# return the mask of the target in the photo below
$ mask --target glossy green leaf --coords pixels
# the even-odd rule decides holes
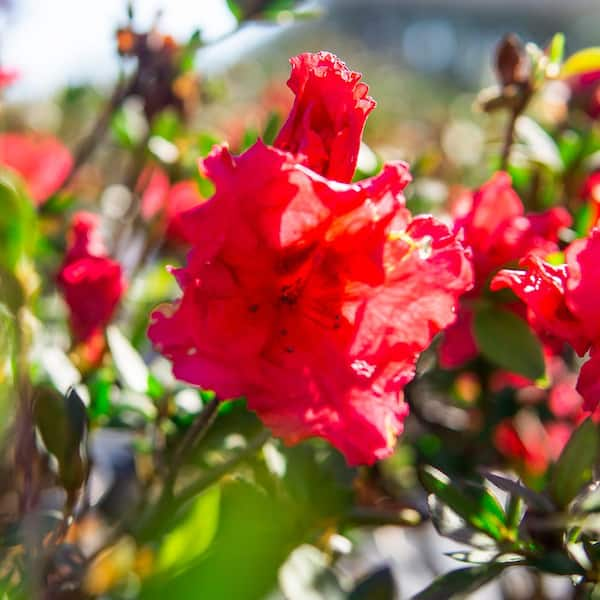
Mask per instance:
[[[549,46],[548,56],[551,64],[560,66],[563,60],[566,40],[564,33],[556,33],[553,37]]]
[[[596,461],[600,447],[598,426],[588,417],[572,435],[554,467],[552,478],[549,488],[550,494],[559,507],[564,507],[570,503],[582,489],[584,485],[591,480],[593,467]]]
[[[187,567],[189,563],[195,560],[208,549],[216,533],[219,521],[220,491],[220,485],[213,485],[196,497],[182,519],[178,523],[165,537],[160,547],[157,558],[157,572],[168,571],[172,574]]]
[[[477,345],[482,355],[495,364],[512,372],[520,374],[532,380],[541,380],[545,374],[545,365],[542,347],[540,342],[527,324],[513,313],[505,309],[494,306],[484,305],[477,310],[474,321],[474,332]]]
[[[428,587],[414,596],[412,600],[447,600],[459,595],[465,595],[475,591],[496,577],[509,565],[505,564],[492,563],[482,566],[459,569],[445,574],[439,577]]]
[[[16,176],[0,169],[0,264],[11,273],[19,261],[32,253],[35,246],[36,236],[36,213],[32,202],[25,192]]]
[[[578,563],[569,557],[566,553],[558,551],[544,553],[544,555],[538,558],[529,559],[528,564],[542,571],[553,574],[566,576],[569,575],[581,575],[585,572]]]
[[[506,533],[506,525],[504,512],[498,500],[483,486],[471,486],[465,490],[458,487],[442,472],[430,466],[426,466],[421,473],[421,480],[426,490],[438,498],[471,526],[497,540],[504,538]]]

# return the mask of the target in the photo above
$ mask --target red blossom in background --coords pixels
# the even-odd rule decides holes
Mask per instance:
[[[416,360],[435,335],[454,320],[457,298],[472,285],[472,270],[461,245],[447,227],[430,217],[410,217],[401,192],[411,179],[405,163],[387,164],[378,176],[351,185],[329,180],[303,165],[306,155],[297,156],[259,143],[237,158],[223,148],[217,148],[202,164],[203,173],[215,183],[216,193],[210,200],[187,213],[183,224],[192,248],[185,267],[174,271],[184,295],[179,302],[155,310],[148,333],[156,348],[172,360],[175,377],[214,390],[221,398],[244,396],[268,427],[290,444],[312,436],[324,437],[344,453],[351,464],[371,463],[391,454],[409,408],[402,399],[402,387],[414,377]],[[328,55],[304,56],[294,62],[316,70],[307,80],[318,76],[329,82],[329,88],[312,91],[337,97],[337,87],[346,91],[349,77],[338,77],[341,62]],[[316,95],[311,103],[295,106],[298,122],[307,122],[313,108],[325,100]],[[344,146],[326,146],[335,156]],[[342,105],[337,110],[354,112],[355,106]]]
[[[477,356],[478,352],[472,331],[473,312],[468,306],[468,302],[478,298],[486,287],[490,278],[498,269],[512,262],[516,262],[529,253],[540,256],[545,256],[557,250],[558,232],[571,224],[571,217],[564,208],[554,208],[538,214],[525,214],[523,204],[511,185],[510,175],[498,171],[492,178],[477,191],[460,199],[455,208],[455,232],[461,232],[464,237],[464,245],[471,249],[475,278],[474,289],[465,296],[457,321],[445,333],[439,348],[440,363],[445,368],[456,368]]]
[[[0,135],[0,164],[9,167],[18,173],[24,180],[29,193],[37,205],[41,205],[53,194],[58,191],[72,169],[73,159],[68,149],[57,139],[48,135],[7,133]]]
[[[600,229],[593,229],[588,238],[576,240],[565,251],[566,265],[553,266],[533,255],[522,262],[528,271],[512,270],[501,270],[492,282],[492,289],[510,288],[528,307],[528,321],[538,333],[551,336],[563,342],[568,342],[581,357],[590,350],[591,357],[581,370],[577,386],[578,391],[584,397],[586,410],[594,410],[600,399],[599,391],[600,362],[597,350],[600,346],[600,327],[597,317],[597,301],[600,291]]]
[[[0,90],[1,90],[13,84],[19,77],[19,73],[16,69],[6,68],[0,67]]]
[[[288,85],[296,96],[291,112],[274,143],[276,147],[302,157],[305,164],[315,171],[331,179],[344,182],[351,181],[356,167],[362,134],[367,116],[377,103],[368,95],[368,86],[360,81],[361,74],[350,70],[341,60],[327,52],[301,54],[291,59],[292,70]]]
[[[515,382],[507,382],[510,387],[520,388],[516,395],[516,400],[528,405],[511,418],[505,419],[496,427],[494,434],[494,443],[498,451],[517,464],[518,468],[527,474],[536,475],[543,475],[551,463],[557,459],[576,427],[590,414],[584,409],[582,397],[576,390],[577,376],[571,372],[563,359],[555,355],[546,355],[547,369],[552,384],[549,390],[541,390],[531,381],[527,384]],[[540,404],[550,410],[543,421],[533,409],[532,404]]]
[[[81,212],[74,215],[67,253],[57,277],[57,283],[69,308],[71,329],[75,341],[86,343],[92,341],[110,321],[126,288],[126,283],[119,263],[109,258],[99,233],[99,220],[97,216],[90,213]]]
[[[164,170],[156,166],[145,168],[138,181],[137,188],[142,194],[141,203],[141,214],[144,219],[148,220],[158,217],[166,239],[174,243],[183,244],[187,243],[183,223],[183,214],[188,210],[196,206],[204,201],[195,182],[191,180],[182,181],[171,186],[168,176]]]

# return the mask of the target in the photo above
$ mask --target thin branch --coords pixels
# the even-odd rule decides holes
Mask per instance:
[[[163,495],[167,494],[171,496],[173,487],[179,471],[187,456],[197,444],[206,434],[216,418],[219,400],[215,398],[208,403],[190,426],[181,442],[175,450],[172,462],[164,484]]]
[[[247,446],[240,452],[216,468],[183,489],[181,493],[176,496],[177,505],[181,506],[211,485],[219,481],[225,475],[239,464],[246,460],[257,451],[270,439],[271,435],[270,430],[264,430],[249,442]]]

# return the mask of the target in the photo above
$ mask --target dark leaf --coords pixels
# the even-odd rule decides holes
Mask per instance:
[[[519,482],[490,472],[485,471],[482,474],[494,485],[500,489],[523,499],[528,506],[535,508],[539,510],[548,512],[553,510],[553,506],[550,500],[543,495],[525,486]]]
[[[542,571],[553,574],[566,576],[569,575],[580,575],[584,574],[584,571],[580,565],[575,561],[567,556],[565,553],[557,551],[547,553],[541,557],[529,560],[528,564]]]
[[[559,507],[566,507],[577,495],[581,490],[591,479],[593,466],[597,458],[599,449],[598,428],[591,418],[587,418],[572,435],[554,467],[552,478],[549,487],[550,494]]]
[[[383,567],[368,575],[359,582],[353,590],[348,594],[348,600],[395,600],[397,597],[396,586],[392,572],[389,566],[383,566]]]
[[[83,443],[85,439],[87,427],[87,417],[85,405],[75,390],[71,388],[64,396],[51,388],[39,385],[35,392],[34,416],[37,428],[47,450],[56,457],[59,465],[59,473],[62,483],[68,491],[76,491],[84,481],[86,473],[86,455]]]
[[[544,377],[545,371],[545,365],[541,343],[526,323],[514,314],[505,309],[488,305],[482,305],[475,314],[474,327],[474,332],[478,348],[485,357],[498,366],[522,375],[532,380],[538,380]]]
[[[459,594],[467,594],[475,591],[490,581],[502,572],[509,564],[490,563],[486,565],[465,568],[452,571],[437,578],[429,587],[415,595],[412,600],[447,600]]]

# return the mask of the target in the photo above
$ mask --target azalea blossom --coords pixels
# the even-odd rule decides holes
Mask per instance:
[[[351,464],[370,463],[391,453],[408,411],[401,390],[414,376],[416,360],[435,335],[454,320],[457,298],[472,284],[472,271],[461,244],[446,226],[427,216],[413,218],[405,207],[402,191],[411,179],[405,162],[387,164],[378,176],[353,184],[336,182],[305,166],[306,156],[266,146],[260,141],[239,157],[232,156],[225,147],[217,147],[201,165],[203,174],[214,182],[216,190],[214,197],[186,213],[182,223],[192,247],[185,267],[173,271],[184,293],[179,301],[159,308],[152,314],[149,336],[159,351],[172,360],[175,377],[214,390],[222,398],[242,396],[274,433],[291,444],[312,436],[324,437],[342,451]],[[325,69],[316,58],[303,61],[317,69]],[[339,86],[347,86],[347,80],[336,78]]]
[[[4,67],[0,67],[0,90],[10,86],[19,78],[19,72],[15,69],[8,68]]]
[[[69,308],[71,330],[75,341],[86,343],[93,339],[109,323],[126,288],[126,284],[120,264],[109,257],[100,235],[98,216],[87,212],[75,213],[69,235],[69,243],[67,252],[57,277],[57,283]]]
[[[565,251],[565,264],[554,266],[534,256],[527,257],[522,264],[528,270],[501,270],[491,282],[492,289],[510,288],[528,307],[528,321],[536,331],[570,344],[581,357],[590,351],[591,357],[581,370],[577,387],[580,394],[584,397],[586,410],[594,410],[600,398],[598,380],[599,367],[600,327],[597,317],[596,299],[600,291],[600,229],[594,228],[588,238],[576,240]]]
[[[53,194],[59,190],[69,174],[73,166],[73,159],[68,149],[57,139],[48,135],[7,133],[0,135],[0,164],[16,171],[23,179],[30,195],[37,205],[41,205]]]
[[[498,172],[476,192],[462,196],[454,208],[455,231],[463,236],[465,246],[471,249],[475,278],[474,289],[464,297],[456,323],[447,329],[439,348],[440,363],[445,368],[455,368],[476,357],[478,352],[472,330],[474,313],[470,306],[486,289],[491,277],[502,267],[518,261],[527,254],[544,257],[558,249],[557,243],[559,230],[571,224],[571,217],[564,208],[553,208],[541,213],[525,214],[523,203],[512,187],[510,176],[503,172]]]
[[[302,54],[291,59],[292,70],[288,85],[295,95],[295,102],[287,119],[275,141],[274,146],[300,156],[305,164],[315,171],[331,179],[344,182],[351,181],[355,171],[363,129],[368,115],[377,103],[368,95],[368,86],[360,81],[361,74],[350,70],[340,59],[328,52]]]
[[[146,220],[157,219],[166,239],[177,244],[185,244],[187,241],[182,223],[183,216],[186,211],[205,201],[199,191],[196,183],[192,180],[184,180],[171,185],[168,175],[163,169],[157,166],[151,166],[144,169],[138,181],[137,186],[142,195],[141,200],[141,215]]]

